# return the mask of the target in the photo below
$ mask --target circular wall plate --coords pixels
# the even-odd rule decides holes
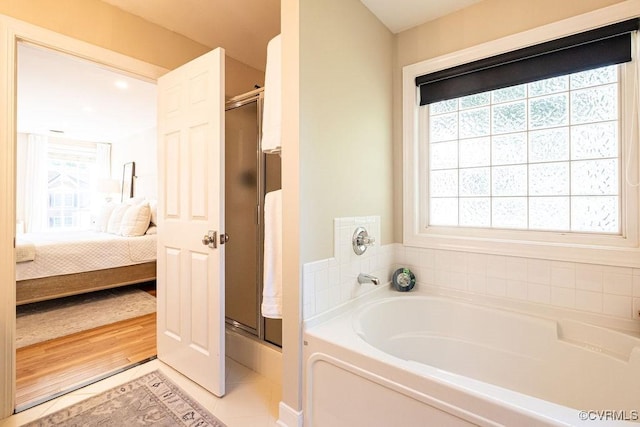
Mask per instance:
[[[410,291],[414,287],[416,282],[415,275],[407,268],[398,268],[394,273],[392,279],[392,283],[395,289],[401,292],[405,292]]]

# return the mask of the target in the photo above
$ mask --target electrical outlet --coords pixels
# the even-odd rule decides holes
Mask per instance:
[[[633,318],[637,320],[640,320],[640,298],[634,298],[633,301]]]

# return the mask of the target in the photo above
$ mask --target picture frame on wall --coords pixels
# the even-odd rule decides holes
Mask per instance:
[[[134,184],[133,182],[135,174],[135,162],[128,162],[123,165],[122,192],[121,190],[121,202],[133,197],[134,193]]]

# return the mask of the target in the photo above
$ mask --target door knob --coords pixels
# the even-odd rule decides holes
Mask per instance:
[[[229,235],[226,233],[221,233],[220,236],[220,244],[222,245],[228,242],[229,240]]]
[[[215,231],[210,230],[203,238],[202,240],[202,244],[211,248],[217,248],[217,232]],[[221,236],[221,241],[222,239],[222,234]]]

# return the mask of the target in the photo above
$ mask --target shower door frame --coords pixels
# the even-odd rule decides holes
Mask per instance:
[[[225,112],[256,102],[257,112],[257,125],[258,129],[256,142],[257,186],[256,215],[257,226],[258,230],[257,235],[256,255],[257,259],[256,272],[256,304],[255,311],[257,318],[257,330],[227,317],[225,318],[226,324],[235,330],[239,330],[257,337],[261,341],[266,342],[265,337],[265,321],[261,313],[262,288],[263,276],[263,245],[264,237],[263,216],[262,212],[264,199],[265,185],[265,165],[266,161],[265,156],[261,149],[262,123],[262,114],[264,98],[264,88],[259,88],[252,91],[233,97],[226,101],[225,106]],[[232,235],[229,239],[233,239]]]

